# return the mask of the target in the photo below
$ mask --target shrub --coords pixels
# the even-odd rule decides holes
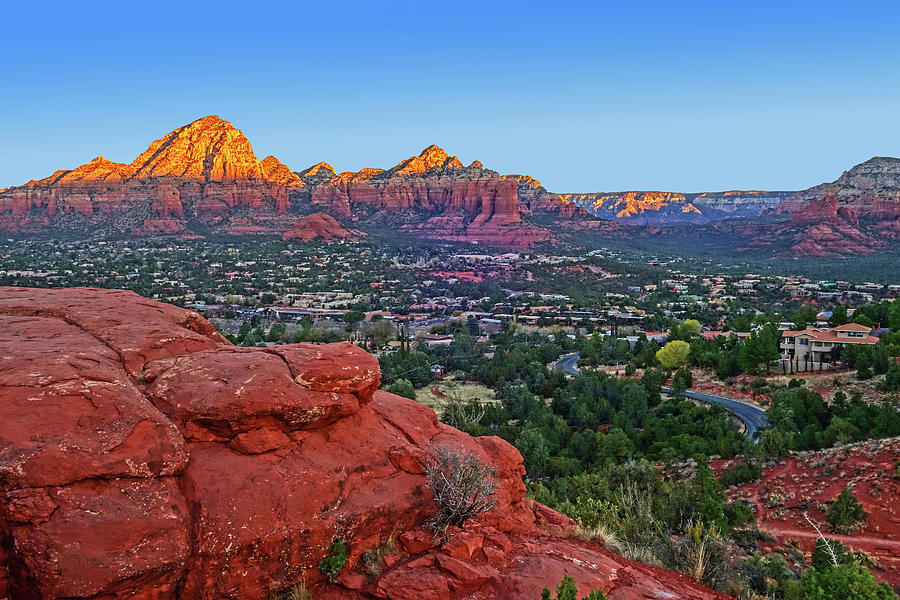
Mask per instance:
[[[888,368],[882,386],[885,391],[896,391],[900,390],[900,363],[895,362]]]
[[[868,515],[855,496],[851,493],[849,489],[845,488],[837,498],[826,514],[826,520],[833,529],[838,531],[851,529],[856,525],[865,521]]]
[[[332,543],[329,554],[323,558],[318,567],[329,582],[336,583],[338,574],[342,571],[348,560],[349,556],[349,549],[345,542],[340,538],[335,538]]]
[[[721,482],[725,487],[740,486],[754,481],[758,479],[762,476],[763,472],[762,466],[758,463],[754,461],[742,462],[736,464],[724,472],[720,478]]]
[[[692,372],[684,367],[676,372],[672,379],[672,386],[681,388],[682,389],[689,389],[692,383]]]
[[[494,470],[482,462],[474,455],[465,451],[439,449],[425,468],[428,487],[438,507],[438,511],[428,524],[434,533],[443,533],[451,526],[462,527],[467,520],[474,518],[490,510],[495,504],[494,493],[497,483],[496,474]]]
[[[600,523],[591,528],[578,527],[577,535],[580,539],[597,543],[614,552],[621,554],[623,547],[615,532],[604,524]]]
[[[842,564],[852,563],[855,559],[851,550],[836,540],[818,537],[811,558],[811,567],[818,569],[823,569],[827,568],[835,563]]]
[[[393,535],[376,547],[366,550],[361,557],[363,571],[368,575],[372,577],[376,577],[381,574],[384,566],[384,557],[396,551],[396,545]]]
[[[556,586],[556,600],[577,600],[577,587],[573,578],[564,575],[562,582]],[[606,600],[606,597],[602,590],[592,590],[583,600]],[[544,588],[541,595],[542,600],[552,600],[550,589]]]
[[[416,395],[413,384],[407,379],[401,378],[392,383],[387,388],[387,392],[410,399],[415,401]]]
[[[694,579],[715,588],[721,581],[725,573],[725,561],[726,546],[713,528],[706,527],[701,521],[688,525],[684,535],[675,539],[667,537],[661,540],[658,554],[666,567],[683,573]]]
[[[305,582],[302,581],[295,584],[283,593],[275,596],[275,600],[313,600],[312,592],[310,591]]]
[[[878,583],[870,571],[855,561],[846,564],[831,565],[823,569],[811,568],[804,572],[801,585],[801,597],[805,600],[887,600],[898,599],[887,583]]]

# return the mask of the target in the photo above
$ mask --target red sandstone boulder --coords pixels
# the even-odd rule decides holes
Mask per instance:
[[[261,599],[304,579],[320,598],[484,598],[535,598],[569,573],[582,589],[602,588],[614,598],[721,598],[685,577],[627,561],[598,547],[564,537],[570,520],[526,499],[519,452],[500,438],[474,438],[439,422],[427,406],[377,390],[380,376],[376,359],[350,344],[234,348],[196,314],[123,292],[84,289],[42,290],[0,288],[0,598],[195,600]],[[422,471],[431,454],[441,447],[473,453],[497,470],[496,506],[442,543],[422,527],[435,508]],[[338,536],[348,544],[351,558],[335,584],[327,583],[317,566]],[[399,540],[379,577],[367,576],[360,563],[365,552],[393,539]]]

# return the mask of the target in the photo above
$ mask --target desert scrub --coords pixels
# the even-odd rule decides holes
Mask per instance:
[[[384,556],[392,554],[396,551],[396,544],[393,535],[377,546],[369,549],[364,552],[361,558],[361,566],[364,573],[371,577],[377,577],[383,571],[384,565]]]
[[[349,556],[349,548],[342,538],[335,538],[332,543],[329,554],[323,558],[318,567],[329,582],[336,583],[337,577],[347,563]]]
[[[313,600],[313,596],[311,592],[304,581],[300,581],[284,591],[270,594],[269,600]]]
[[[495,505],[494,493],[497,483],[496,472],[473,454],[463,451],[438,449],[425,469],[428,487],[438,507],[437,513],[429,522],[430,529],[436,534],[445,534],[450,526],[462,527],[467,520],[474,518],[490,510]]]

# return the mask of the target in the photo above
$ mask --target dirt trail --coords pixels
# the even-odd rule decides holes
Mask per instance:
[[[844,535],[826,533],[826,537],[837,540],[843,544],[868,553],[888,552],[892,549],[900,551],[900,540],[891,540],[877,537]],[[760,524],[759,528],[780,538],[791,538],[814,539],[819,537],[815,531],[796,529],[777,521],[771,521]],[[894,556],[893,552],[889,557],[895,560],[900,560],[900,552]]]

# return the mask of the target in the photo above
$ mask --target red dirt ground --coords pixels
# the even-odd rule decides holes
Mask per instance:
[[[900,455],[900,439],[862,443],[826,451],[794,455],[766,470],[761,480],[729,491],[731,499],[745,498],[754,505],[759,528],[776,536],[779,545],[789,540],[797,540],[808,556],[814,547],[817,533],[804,517],[805,512],[825,534],[856,550],[865,552],[880,565],[874,572],[877,578],[888,582],[893,586],[900,586],[900,480],[893,477]],[[825,521],[826,503],[837,497],[845,487],[849,487],[868,513],[868,519],[862,526],[846,535],[840,535],[830,531]],[[716,472],[721,471],[734,461],[717,461]]]

